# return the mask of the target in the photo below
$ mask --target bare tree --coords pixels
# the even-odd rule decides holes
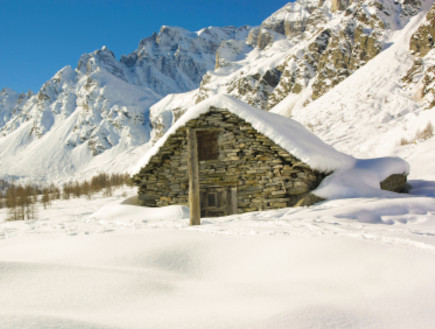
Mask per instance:
[[[82,193],[89,199],[91,199],[91,186],[89,182],[88,181],[84,181],[86,182],[82,183],[81,190],[82,188]]]
[[[72,192],[71,189],[71,183],[65,183],[63,186],[63,199],[67,200],[70,199],[71,193]]]
[[[50,189],[46,188],[44,188],[42,194],[41,201],[45,210],[46,209],[51,205]]]
[[[50,197],[52,200],[56,200],[60,199],[61,193],[60,194],[60,189],[53,184],[51,184],[49,188]]]

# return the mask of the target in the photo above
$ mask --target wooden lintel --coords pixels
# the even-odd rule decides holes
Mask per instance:
[[[194,128],[190,128],[188,129],[197,132],[220,132],[224,131],[224,128],[220,127],[196,127]]]

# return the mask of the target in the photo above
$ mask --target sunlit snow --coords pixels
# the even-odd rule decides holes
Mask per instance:
[[[337,172],[320,185],[316,193],[330,198],[311,207],[288,208],[214,218],[201,218],[202,226],[189,227],[189,212],[186,206],[151,208],[135,206],[126,201],[136,194],[136,189],[126,187],[115,191],[112,197],[95,196],[55,201],[47,209],[37,206],[37,220],[8,222],[8,209],[0,209],[0,328],[15,329],[211,328],[292,329],[387,329],[432,328],[435,322],[435,151],[435,138],[415,139],[416,133],[430,123],[435,124],[434,109],[423,111],[412,98],[414,91],[398,87],[413,61],[409,53],[409,41],[424,14],[417,14],[403,30],[399,23],[387,39],[392,45],[330,91],[303,109],[295,95],[290,95],[272,110],[301,122],[334,149],[334,154],[347,160],[326,163],[322,165],[339,164]],[[64,145],[74,126],[74,115],[69,107],[58,109],[64,115],[42,120],[47,126],[52,124],[51,133],[29,144],[32,121],[23,121],[21,127],[0,140],[1,175],[38,178],[45,182],[70,180],[70,172],[77,172],[77,178],[87,178],[102,168],[111,172],[119,168],[137,170],[158,147],[151,149],[150,143],[139,145],[153,136],[137,127],[121,127],[120,144],[93,158],[86,147],[77,147],[74,153],[56,152],[59,142]],[[241,61],[210,73],[218,94],[226,86],[218,84],[219,77],[244,72],[250,73],[283,61],[285,52],[293,45],[283,39],[262,53],[256,48]],[[379,190],[378,182],[393,172],[409,172],[410,194],[399,194]],[[153,107],[156,116],[171,108],[171,104],[193,106],[194,97],[190,94],[169,96]],[[123,81],[100,72],[108,83],[101,91],[101,97],[110,92],[123,99]],[[149,105],[149,91],[130,89],[131,103],[142,104],[138,112]],[[109,104],[114,116],[123,109],[114,102]],[[1,120],[8,120],[11,113],[3,110]],[[169,116],[164,123],[167,131],[173,118]],[[400,145],[401,137],[412,141],[406,145]],[[20,156],[19,149],[25,149],[29,157]],[[48,164],[53,171],[49,173],[42,171]],[[425,9],[431,5],[431,1],[423,1]],[[62,73],[74,78],[68,69]]]

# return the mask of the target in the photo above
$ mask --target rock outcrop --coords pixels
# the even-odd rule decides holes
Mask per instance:
[[[402,80],[405,88],[413,88],[415,97],[419,102],[424,103],[426,109],[432,109],[435,105],[435,62],[434,58],[435,20],[435,3],[431,8],[426,16],[425,20],[411,37],[410,46],[411,54],[415,55],[414,63]]]

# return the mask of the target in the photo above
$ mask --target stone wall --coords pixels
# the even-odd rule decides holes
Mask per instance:
[[[187,142],[186,135],[187,129],[204,130],[218,131],[218,140],[219,156],[218,160],[200,161],[200,189],[224,187],[237,188],[237,209],[238,213],[298,205],[305,205],[314,201],[310,191],[317,187],[325,175],[312,170],[305,164],[301,162],[265,136],[259,133],[248,123],[224,109],[213,108],[207,113],[202,115],[198,118],[190,121],[173,135],[169,137],[158,153],[149,162],[134,178],[135,182],[139,187],[138,197],[140,204],[147,206],[162,206],[174,204],[188,205],[188,183]]]

